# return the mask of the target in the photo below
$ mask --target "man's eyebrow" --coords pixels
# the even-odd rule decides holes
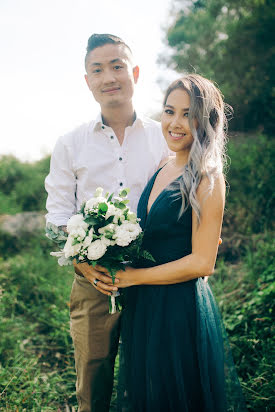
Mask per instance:
[[[117,62],[125,63],[123,62],[125,61],[119,58],[116,58],[114,59],[109,62],[109,64],[113,64]],[[91,66],[102,66],[102,63],[96,62],[94,62],[89,65]]]
[[[124,60],[119,58],[118,58],[111,60],[110,63],[111,64],[118,62],[124,63]]]

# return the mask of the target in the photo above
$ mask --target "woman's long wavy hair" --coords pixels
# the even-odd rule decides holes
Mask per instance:
[[[164,107],[171,92],[177,89],[181,89],[187,92],[190,98],[190,105],[188,118],[191,132],[194,139],[189,155],[188,162],[184,169],[182,179],[178,180],[179,184],[179,188],[182,198],[182,206],[179,213],[179,218],[190,205],[195,212],[200,222],[200,205],[197,198],[196,192],[203,176],[207,176],[209,181],[209,194],[213,190],[214,182],[216,176],[223,172],[226,161],[225,149],[227,126],[227,119],[225,114],[225,110],[231,112],[230,106],[225,105],[220,91],[212,82],[196,74],[188,74],[172,83],[167,90],[164,99]]]

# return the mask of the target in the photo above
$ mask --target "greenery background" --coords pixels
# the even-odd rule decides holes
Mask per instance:
[[[271,43],[274,17],[274,2],[262,0],[226,1],[219,0],[199,1],[180,1],[174,0],[173,22],[165,31],[166,40],[172,52],[169,58],[159,57],[160,63],[172,67],[180,72],[194,70],[217,82],[226,97],[226,101],[234,107],[235,114],[230,126],[228,153],[230,164],[227,175],[228,185],[226,207],[222,237],[223,243],[220,248],[216,271],[210,281],[220,306],[249,411],[272,411],[275,405],[273,369],[274,349],[273,317],[274,305],[274,193],[274,108],[271,101],[274,96],[274,47]],[[76,409],[75,382],[72,342],[69,333],[69,298],[72,280],[72,269],[58,267],[55,259],[49,256],[52,246],[42,232],[17,238],[0,231],[0,318],[0,411],[59,411]],[[49,169],[49,157],[34,163],[23,163],[11,156],[3,156],[0,160],[0,214],[14,214],[24,211],[44,211],[46,196],[44,189],[44,181]],[[114,411],[115,390],[111,407]]]

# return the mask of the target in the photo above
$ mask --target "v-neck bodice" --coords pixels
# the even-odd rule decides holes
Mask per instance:
[[[190,207],[178,218],[182,202],[181,194],[172,188],[179,186],[181,176],[177,178],[170,184],[162,190],[153,203],[148,214],[147,211],[148,201],[156,178],[161,168],[152,176],[142,194],[138,206],[138,217],[141,219],[140,224],[144,232],[144,247],[151,252],[155,259],[157,264],[167,263],[167,262],[181,258],[187,254],[191,253],[192,215]]]

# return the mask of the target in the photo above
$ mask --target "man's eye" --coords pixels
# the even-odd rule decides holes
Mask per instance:
[[[101,69],[97,69],[93,70],[93,73],[100,73],[101,71]]]
[[[115,68],[113,69],[118,70],[122,68],[122,66],[118,65],[117,65],[113,67]]]

